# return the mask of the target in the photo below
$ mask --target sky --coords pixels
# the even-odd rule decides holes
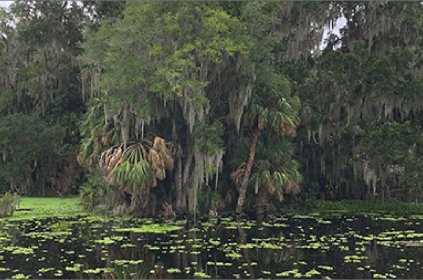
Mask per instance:
[[[0,7],[7,7],[12,3],[15,1],[5,1],[1,0],[0,3]]]

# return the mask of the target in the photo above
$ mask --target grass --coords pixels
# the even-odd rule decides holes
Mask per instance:
[[[365,200],[339,200],[335,201],[331,200],[305,200],[307,201],[296,202],[289,204],[285,211],[295,213],[308,212],[306,213],[314,212],[319,213],[330,212],[353,213],[364,213],[379,212],[408,213],[420,214],[423,213],[423,203],[388,202]]]
[[[312,210],[319,212],[322,211],[331,211],[354,212],[365,212],[380,211],[387,212],[410,213],[423,213],[423,203],[401,203],[385,202],[385,203],[378,201],[377,202],[361,200],[343,200],[339,201],[317,200],[313,201],[311,206]]]
[[[79,215],[85,213],[79,203],[79,197],[68,197],[64,198],[58,197],[22,197],[18,209],[12,217],[0,218],[0,220],[20,220],[41,218],[58,217],[67,217]],[[19,209],[22,209],[26,211],[19,211]],[[24,209],[29,209],[27,211]]]

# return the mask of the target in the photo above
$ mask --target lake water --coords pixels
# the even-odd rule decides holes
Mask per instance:
[[[414,215],[398,216],[380,213],[366,214],[314,214],[309,215],[287,215],[263,222],[226,218],[210,221],[206,220],[196,223],[184,221],[158,222],[147,219],[127,218],[83,217],[21,221],[0,221],[0,278],[103,278],[107,279],[156,278],[326,278],[423,278],[423,216]]]

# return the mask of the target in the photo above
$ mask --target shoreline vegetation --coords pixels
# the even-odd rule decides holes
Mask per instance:
[[[82,206],[88,213],[111,212],[114,216],[169,217],[217,216],[230,212],[260,217],[276,215],[290,208],[341,209],[409,209],[419,211],[420,206],[401,206],[408,202],[423,201],[423,43],[420,32],[423,28],[423,5],[418,2],[388,2],[265,1],[213,2],[183,1],[172,3],[165,1],[86,1],[80,2],[16,0],[8,9],[0,9],[0,131],[0,195],[8,192],[34,197],[79,195]],[[370,203],[349,202],[329,203],[309,200],[331,201],[362,199]],[[335,35],[330,27],[341,19],[345,22]],[[12,208],[6,207],[2,216],[12,214]]]
[[[306,201],[302,201],[301,204],[291,204],[282,209],[278,214],[283,215],[310,213],[329,214],[334,213],[353,214],[369,214],[386,213],[402,215],[407,214],[423,214],[423,203],[388,203],[357,200],[342,200],[338,201],[318,200],[310,200]],[[13,216],[0,218],[0,221],[5,220],[13,221],[33,219],[54,218],[60,218],[73,217],[81,215],[87,216],[91,214],[82,207],[78,196],[70,197],[22,197],[19,206]],[[95,216],[113,217],[112,212],[94,213]],[[211,217],[205,216],[201,216],[198,218],[220,218],[220,216],[215,216]],[[222,217],[230,216],[230,212],[223,212]],[[275,216],[270,216],[269,219],[273,218]],[[160,221],[164,218],[160,216]]]

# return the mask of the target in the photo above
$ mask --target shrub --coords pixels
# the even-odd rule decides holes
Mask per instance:
[[[12,194],[8,192],[1,198],[0,199],[0,217],[5,217],[12,216],[14,212],[18,206],[20,201],[20,196],[16,194]]]

